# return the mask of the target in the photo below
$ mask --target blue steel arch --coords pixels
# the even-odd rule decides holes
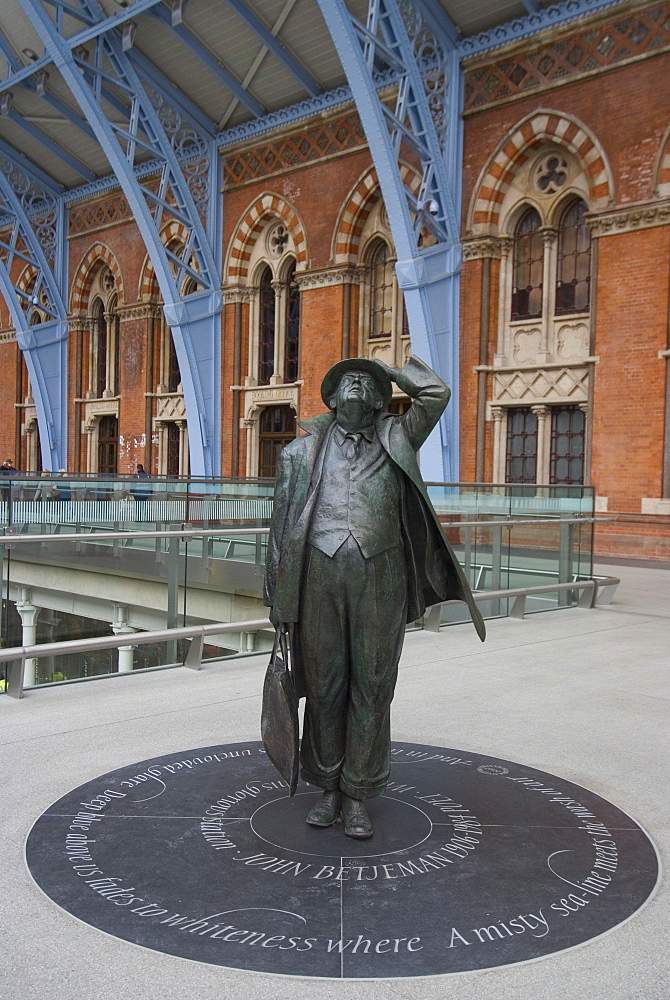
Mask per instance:
[[[0,152],[0,225],[5,231],[0,239],[0,282],[16,332],[17,343],[24,356],[32,387],[40,436],[43,467],[55,469],[66,467],[67,445],[67,346],[68,326],[66,309],[61,291],[63,270],[62,250],[63,218],[62,202],[54,192],[46,190]],[[28,265],[35,275],[35,280],[28,292],[13,282],[12,273],[17,263]],[[32,320],[43,313],[49,318],[33,325]]]
[[[439,428],[422,448],[422,470],[426,480],[457,481],[459,477],[458,436],[458,300],[461,257],[459,234],[461,124],[458,117],[462,100],[462,78],[453,28],[434,3],[424,9],[432,24],[423,19],[424,4],[393,0],[369,0],[365,26],[350,13],[343,0],[317,0],[343,66],[364,129],[380,183],[398,256],[396,271],[404,293],[413,350],[428,359],[452,389],[452,401]],[[400,148],[408,148],[421,163],[422,181],[419,195],[414,195],[403,183],[399,167]],[[392,70],[396,87],[395,108],[382,101],[378,92],[379,74]]]
[[[57,6],[55,24],[38,0],[24,0],[23,6],[43,44],[84,113],[125,194],[153,264],[164,301],[164,311],[172,332],[181,370],[187,414],[192,472],[197,475],[217,475],[220,463],[220,321],[222,302],[220,287],[220,260],[215,259],[216,240],[210,241],[196,201],[182,170],[187,157],[209,157],[208,201],[217,201],[219,185],[213,141],[202,137],[194,127],[180,137],[167,135],[157,108],[144,88],[116,33],[104,28],[107,22],[97,0],[76,0],[80,12],[93,26],[88,31],[89,58],[85,58],[62,33],[63,8]],[[159,230],[165,218],[178,219],[189,233],[182,254],[171,253],[161,242]],[[155,160],[158,177],[157,190],[141,182],[135,172],[138,151],[149,152]],[[192,277],[200,290],[182,299],[178,290],[186,276]],[[109,102],[111,90],[116,114],[114,123],[105,118],[102,101]],[[117,116],[124,113],[125,121],[119,123]],[[210,221],[217,213],[207,213]]]

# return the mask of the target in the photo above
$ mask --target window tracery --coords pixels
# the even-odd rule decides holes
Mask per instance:
[[[396,262],[387,214],[380,197],[367,218],[360,240],[359,274],[360,282],[359,333],[359,352],[362,356],[380,359],[395,367],[402,367],[411,353],[409,330],[403,295],[398,286],[395,268]]]
[[[273,476],[278,451],[296,434],[296,417],[299,406],[300,378],[301,291],[296,272],[300,256],[296,249],[293,230],[284,219],[270,214],[258,229],[249,257],[247,272],[250,279],[237,288],[243,302],[248,302],[247,323],[248,359],[243,392],[244,417],[243,425],[247,430],[247,451],[246,474],[250,476]]]
[[[569,151],[550,144],[517,171],[501,203],[499,244],[501,248],[497,346],[494,364],[492,408],[496,410],[494,452],[494,480],[512,483],[571,485],[584,483],[590,340],[591,239],[587,222],[588,204],[588,182],[583,170]]]

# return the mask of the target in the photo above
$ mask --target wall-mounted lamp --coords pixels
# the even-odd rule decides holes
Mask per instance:
[[[39,57],[35,51],[30,48],[25,48],[21,50],[23,54],[29,62],[33,62],[37,61]]]
[[[132,21],[129,21],[124,24],[122,32],[122,49],[124,52],[129,50],[133,47],[137,26],[136,22]]]
[[[183,23],[183,13],[185,4],[188,0],[174,0],[174,1],[171,13],[171,25],[174,27]]]
[[[49,75],[46,70],[41,70],[35,75],[36,89],[36,96],[43,97],[46,91],[49,78]]]
[[[0,117],[7,117],[12,109],[13,103],[13,93],[10,91],[5,91],[0,97]]]

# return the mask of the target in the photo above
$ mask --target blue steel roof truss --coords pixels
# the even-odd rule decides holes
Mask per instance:
[[[380,107],[386,119],[392,146],[399,159],[403,143],[410,147],[421,162],[422,180],[418,199],[408,192],[407,199],[417,244],[422,230],[427,229],[442,243],[458,243],[458,225],[449,183],[443,161],[446,126],[443,110],[436,108],[435,82],[449,80],[442,47],[428,42],[428,34],[420,16],[415,16],[407,26],[403,22],[400,12],[394,0],[372,0],[369,5],[367,25],[363,26],[356,18],[350,18],[359,40],[370,75],[378,74],[380,63],[395,71],[397,79],[396,105],[392,110],[384,101],[380,102]],[[408,28],[412,31],[414,38],[410,40]]]
[[[62,7],[57,8],[55,25],[51,22],[38,0],[26,0],[26,8],[47,49],[54,57],[60,70],[83,109],[106,155],[134,205],[137,222],[151,254],[166,301],[174,301],[185,276],[180,270],[193,276],[187,260],[173,273],[165,257],[161,263],[153,259],[162,248],[155,226],[171,216],[187,227],[191,236],[192,252],[197,263],[195,271],[199,288],[211,290],[219,286],[218,272],[202,220],[175,150],[175,145],[182,156],[206,161],[210,159],[209,136],[200,137],[191,123],[169,136],[122,48],[113,23],[107,32],[95,34],[87,43],[87,59],[78,45],[73,53],[73,39],[65,39],[58,29],[62,26]],[[154,158],[159,171],[158,196],[160,211],[156,211],[157,194],[135,177],[134,170],[144,152]],[[102,12],[95,0],[78,0],[83,13],[91,19],[100,18]],[[103,100],[111,105],[123,121],[110,121],[103,111]],[[138,195],[142,196],[143,205],[139,212]],[[147,222],[153,228],[151,233],[146,231]]]
[[[66,313],[56,276],[61,270],[59,230],[62,204],[55,192],[47,191],[0,153],[0,224],[12,227],[9,236],[0,240],[0,259],[11,276],[16,261],[20,260],[33,270],[33,281],[24,288],[13,283],[14,291],[21,304],[24,325],[29,326],[33,320],[33,313],[38,309],[52,318],[65,319]]]
[[[61,10],[57,8],[55,25],[39,0],[23,0],[23,5],[47,52],[86,116],[128,202],[152,262],[164,302],[164,311],[171,328],[182,374],[193,468],[200,474],[217,474],[219,464],[220,404],[218,389],[220,358],[220,246],[214,224],[219,216],[214,204],[220,197],[214,140],[210,134],[202,135],[195,124],[170,108],[154,82],[145,91],[113,24],[107,32],[97,32],[91,27],[89,40],[74,53],[71,41],[64,37]],[[168,250],[160,234],[170,219],[180,223],[185,232]],[[97,0],[76,0],[88,17],[105,20]],[[108,105],[116,111],[112,122],[104,111]],[[181,294],[188,280],[190,294]]]
[[[65,461],[67,442],[67,316],[62,287],[64,282],[63,239],[63,201],[58,192],[43,186],[14,161],[0,154],[0,224],[8,235],[0,241],[0,283],[16,329],[17,342],[24,355],[33,389],[45,467],[60,467]]]

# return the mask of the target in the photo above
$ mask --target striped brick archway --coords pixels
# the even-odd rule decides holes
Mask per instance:
[[[102,243],[96,243],[88,251],[78,266],[72,286],[71,299],[71,310],[72,314],[81,313],[86,313],[91,289],[96,274],[102,266],[107,265],[114,277],[116,290],[120,301],[125,299],[122,273],[116,257],[111,249]]]
[[[352,264],[358,261],[361,236],[366,222],[380,194],[378,177],[375,168],[370,168],[359,180],[351,191],[340,216],[335,232],[333,244],[333,259],[336,264]],[[400,171],[403,182],[416,195],[420,187],[421,179],[414,169],[405,164],[400,164]]]
[[[247,210],[235,229],[229,248],[225,273],[228,280],[235,282],[246,281],[252,250],[261,231],[270,219],[282,220],[290,233],[295,251],[297,272],[306,269],[308,258],[308,251],[305,231],[302,221],[296,211],[278,193],[266,192],[258,197]]]
[[[144,302],[158,300],[161,295],[153,264],[148,254],[143,265],[140,277],[138,291],[138,299]],[[164,246],[173,248],[176,244],[183,248],[188,238],[188,230],[184,224],[173,219],[161,229],[161,241]]]
[[[572,117],[553,111],[535,111],[506,135],[482,172],[475,188],[468,218],[468,232],[479,235],[496,233],[499,222],[500,210],[506,194],[518,170],[539,149],[549,142],[570,151],[582,166],[589,190],[589,207],[591,211],[604,209],[613,201],[614,193],[612,174],[606,155],[594,135],[582,124]]]

